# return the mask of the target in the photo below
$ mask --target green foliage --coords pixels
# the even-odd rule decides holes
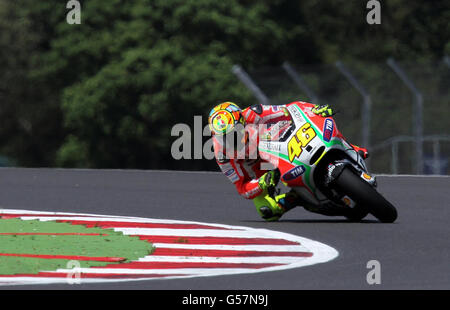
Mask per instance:
[[[384,61],[389,56],[407,60],[422,61],[441,57],[450,52],[449,10],[444,0],[431,2],[396,0],[382,3],[382,25],[371,26],[366,23],[366,1],[270,0],[257,1],[239,0],[216,1],[212,0],[137,0],[81,1],[81,25],[67,25],[65,1],[0,0],[0,147],[0,153],[16,159],[21,166],[43,166],[131,168],[208,168],[210,163],[199,161],[185,163],[173,161],[170,155],[170,146],[174,138],[169,135],[172,126],[180,122],[192,125],[194,115],[206,115],[212,106],[222,101],[234,101],[244,106],[255,103],[255,99],[230,71],[233,64],[240,64],[249,69],[270,65],[279,66],[285,59],[294,64],[332,63],[337,60]],[[333,82],[331,78],[320,85],[325,92],[332,92]]]

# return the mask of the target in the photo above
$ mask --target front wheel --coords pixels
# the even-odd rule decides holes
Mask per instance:
[[[343,215],[350,221],[353,222],[359,222],[363,219],[370,213],[366,207],[362,205],[358,205],[351,209],[347,210],[346,214]]]
[[[350,197],[358,204],[367,208],[369,212],[382,222],[387,223],[393,223],[397,218],[397,209],[369,184],[363,180],[350,169],[347,166],[342,172],[336,180],[334,184],[336,188]]]

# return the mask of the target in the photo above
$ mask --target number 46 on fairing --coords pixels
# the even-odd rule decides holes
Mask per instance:
[[[288,149],[289,161],[292,162],[295,158],[300,156],[304,147],[306,147],[309,143],[316,135],[316,133],[312,127],[310,123],[305,123],[296,133],[291,139],[288,143]]]

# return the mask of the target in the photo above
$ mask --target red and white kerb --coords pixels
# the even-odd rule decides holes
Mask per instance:
[[[156,249],[152,254],[127,263],[115,263],[102,267],[78,268],[81,283],[128,281],[135,280],[170,279],[200,277],[263,272],[297,268],[326,262],[338,257],[338,252],[333,248],[319,242],[289,234],[265,229],[195,222],[116,216],[16,210],[0,210],[2,218],[19,218],[23,220],[57,221],[115,230],[121,232],[125,235],[136,236],[153,244]],[[0,275],[0,285],[67,283],[67,276],[74,271],[70,269],[59,269],[57,270],[42,270],[38,274]],[[66,257],[66,259],[83,259],[79,257]]]

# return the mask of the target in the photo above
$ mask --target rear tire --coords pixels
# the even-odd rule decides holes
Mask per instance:
[[[393,223],[397,218],[397,209],[369,184],[363,180],[350,169],[346,167],[335,181],[335,187],[343,193],[347,195],[355,201],[359,205],[366,208],[374,216],[383,223]]]

